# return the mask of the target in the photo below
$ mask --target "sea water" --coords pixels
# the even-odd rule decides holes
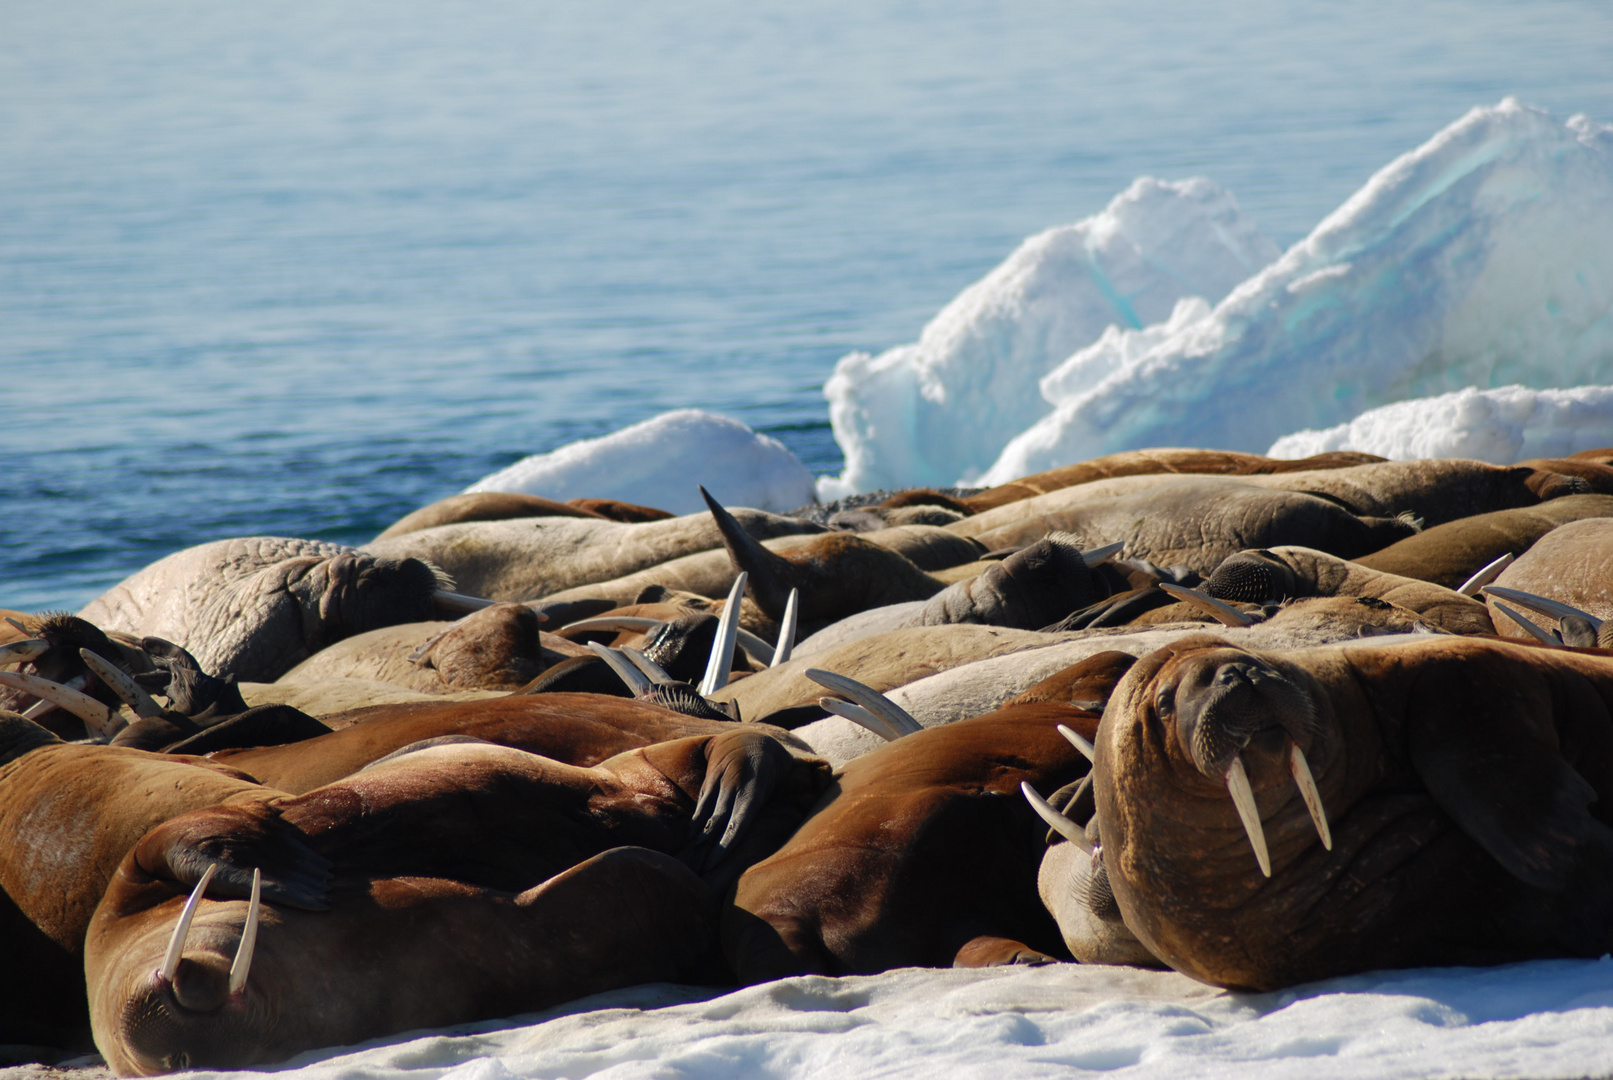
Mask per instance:
[[[819,474],[840,470],[821,387],[839,356],[908,341],[934,312],[1034,232],[1096,212],[1138,175],[1213,178],[1280,244],[1297,240],[1382,165],[1468,110],[1510,94],[1558,113],[1613,119],[1613,6],[1592,0],[1212,4],[732,2],[371,2],[271,4],[6,0],[0,21],[0,607],[75,609],[129,572],[181,546],[229,535],[272,534],[362,542],[396,518],[522,457],[688,405],[725,413],[781,440]]]

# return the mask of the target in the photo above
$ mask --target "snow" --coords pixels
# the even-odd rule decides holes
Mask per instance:
[[[1393,459],[1464,457],[1505,464],[1529,458],[1566,456],[1580,451],[1613,446],[1613,386],[1586,386],[1567,389],[1532,390],[1518,384],[1482,391],[1472,387],[1435,397],[1398,402],[1362,413],[1349,422],[1326,429],[1295,432],[1278,439],[1266,453],[1274,457],[1297,458],[1334,450],[1364,451]]]
[[[841,359],[825,387],[834,434],[847,459],[844,475],[819,481],[820,497],[831,499],[883,487],[950,485],[978,473],[992,463],[1009,439],[1050,408],[1036,391],[1037,381],[1071,353],[1115,323],[1136,329],[1167,317],[1180,297],[1196,295],[1217,299],[1279,253],[1275,245],[1248,221],[1229,194],[1205,178],[1172,183],[1141,177],[1097,215],[1029,237],[1008,259],[953,300],[923,330],[918,341],[879,354],[853,353]]]
[[[1613,960],[1541,961],[1487,969],[1420,969],[1344,978],[1273,994],[1226,994],[1170,972],[1064,964],[1033,968],[899,970],[868,977],[798,977],[729,992],[658,984],[600,995],[543,1014],[385,1041],[352,1050],[305,1054],[276,1075],[301,1080],[504,1080],[541,1077],[676,1078],[691,1080],[870,1077],[1062,1077],[1097,1072],[1124,1079],[1263,1078],[1559,1077],[1607,1074],[1613,1035]],[[188,1076],[245,1078],[262,1074],[197,1072]]]
[[[1508,98],[1496,107],[1476,108],[1417,149],[1390,163],[1307,237],[1200,318],[1178,309],[1174,327],[1115,331],[1076,353],[1042,382],[1056,408],[1013,439],[978,482],[989,484],[1110,452],[1157,445],[1198,446],[1257,451],[1297,428],[1327,428],[1393,402],[1475,387],[1613,384],[1613,129],[1577,116],[1564,123]]]
[[[678,515],[705,511],[696,486],[703,484],[722,504],[783,512],[815,502],[812,476],[799,459],[777,440],[756,432],[738,420],[693,408],[664,413],[601,438],[573,442],[549,453],[527,457],[468,486],[466,492],[517,492],[561,500],[581,497],[614,499],[662,509]]]

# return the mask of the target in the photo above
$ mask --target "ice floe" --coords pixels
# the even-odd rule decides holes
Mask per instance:
[[[723,504],[784,512],[814,502],[813,477],[799,459],[777,440],[756,432],[738,420],[692,408],[664,413],[601,438],[577,441],[545,454],[527,457],[470,485],[464,490],[526,493],[561,500],[580,497],[612,498],[682,514],[705,511],[696,486],[703,484]]]
[[[1398,402],[1368,411],[1350,421],[1324,430],[1303,430],[1279,438],[1267,452],[1272,457],[1297,458],[1334,450],[1364,451],[1393,459],[1464,457],[1504,464],[1528,458],[1565,456],[1584,450],[1613,446],[1613,385],[1540,390],[1514,385],[1488,390],[1468,388],[1435,397]]]
[[[951,484],[986,469],[1010,438],[1050,410],[1036,383],[1058,363],[1113,324],[1136,329],[1166,318],[1179,298],[1194,295],[1216,300],[1280,253],[1274,243],[1244,217],[1229,194],[1205,178],[1172,183],[1142,177],[1093,217],[1029,237],[1007,260],[948,304],[923,330],[918,341],[874,355],[857,352],[842,358],[825,387],[835,436],[847,459],[844,475],[819,482],[824,499],[884,487]]]

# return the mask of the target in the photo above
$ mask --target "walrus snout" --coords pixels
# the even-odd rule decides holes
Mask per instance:
[[[1274,553],[1263,548],[1233,554],[1222,561],[1201,586],[1204,592],[1216,599],[1261,604],[1279,601],[1295,596],[1297,591],[1294,572]]]

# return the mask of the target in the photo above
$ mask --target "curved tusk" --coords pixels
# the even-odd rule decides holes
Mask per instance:
[[[1056,729],[1090,762],[1095,764],[1095,748],[1094,744],[1066,725],[1060,723]]]
[[[1074,844],[1090,856],[1093,850],[1086,837],[1085,830],[1055,809],[1026,781],[1022,781],[1020,787],[1022,793],[1038,816],[1055,831]]]
[[[434,606],[445,612],[457,615],[471,614],[495,605],[496,601],[472,596],[451,591],[450,590],[433,590],[432,599]]]
[[[731,671],[740,607],[748,577],[742,570],[737,575],[728,595],[713,644],[704,677],[698,689],[702,696],[707,697],[727,685]]]
[[[635,697],[641,697],[652,689],[652,683],[625,656],[618,651],[592,641],[587,647],[606,662],[610,667],[623,681]]]
[[[854,701],[873,713],[900,735],[909,735],[923,730],[923,726],[907,712],[874,689],[845,676],[819,669],[806,669],[803,673],[807,678]]]
[[[614,631],[643,632],[650,631],[665,625],[665,621],[640,616],[611,616],[607,615],[579,620],[562,626],[558,632],[562,634],[571,631]]]
[[[679,683],[667,671],[641,651],[625,646],[618,649],[621,654],[626,656],[643,675],[649,679],[652,685],[669,685]]]
[[[50,649],[49,642],[39,637],[25,640],[12,642],[0,647],[0,666],[6,666],[25,663],[36,659]]]
[[[208,866],[184,905],[173,933],[163,962],[157,973],[164,981],[171,982],[177,970],[190,925],[196,909],[205,891],[217,868],[217,863]]]
[[[1322,799],[1305,756],[1298,744],[1290,744],[1290,770],[1305,803],[1325,849],[1332,850],[1332,838]]]
[[[1095,567],[1109,560],[1119,553],[1125,547],[1125,542],[1115,542],[1082,552],[1082,558],[1088,567]]]
[[[1253,849],[1261,871],[1267,878],[1271,877],[1270,861],[1257,804],[1240,756],[1234,756],[1226,775],[1226,784]]]
[[[0,672],[0,684],[41,698],[42,702],[62,708],[77,716],[103,737],[109,738],[120,728],[112,722],[113,712],[103,703],[70,687],[38,677],[9,672]],[[36,706],[28,711],[34,713]]]
[[[774,662],[775,648],[759,636],[739,626],[736,630],[736,641],[754,660],[771,667]]]
[[[1471,597],[1477,597],[1481,588],[1491,582],[1516,559],[1512,553],[1506,553],[1477,571],[1455,591]]]
[[[233,996],[241,991],[246,984],[254,952],[261,906],[261,869],[255,868],[253,874],[252,888],[246,920],[236,954],[229,972],[229,994]]]
[[[1233,607],[1198,590],[1165,582],[1159,582],[1158,587],[1177,600],[1189,603],[1210,615],[1222,624],[1234,627],[1246,627],[1254,624],[1256,620]]]
[[[777,666],[789,660],[795,643],[798,626],[799,589],[792,587],[789,594],[782,619],[779,639],[769,666]]]
[[[1563,647],[1563,643],[1555,638],[1521,613],[1506,605],[1496,601],[1495,607],[1509,617],[1538,641],[1550,647]]]
[[[1510,601],[1526,609],[1555,619],[1559,619],[1576,616],[1584,619],[1591,623],[1593,628],[1599,630],[1603,620],[1573,606],[1538,595],[1514,589],[1489,585],[1481,587],[1480,591],[1487,596]]]
[[[22,622],[12,617],[8,616],[4,620],[18,630],[25,634],[33,634]]]
[[[902,736],[891,728],[881,718],[860,705],[835,698],[823,697],[818,699],[818,704],[828,712],[846,719],[864,728],[888,742],[896,741]]]
[[[78,652],[86,665],[100,680],[117,694],[140,718],[160,717],[163,711],[149,694],[123,670],[99,655],[82,647]]]

